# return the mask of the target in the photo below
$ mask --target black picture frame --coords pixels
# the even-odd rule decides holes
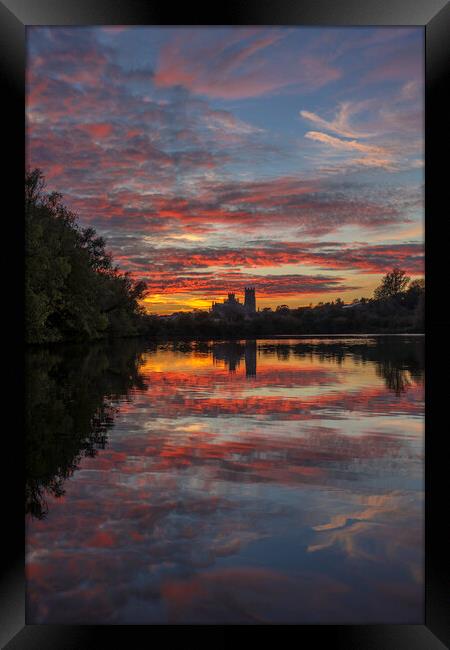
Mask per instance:
[[[13,421],[3,429],[8,447],[4,456],[4,465],[11,465],[11,475],[4,497],[3,540],[6,544],[0,590],[1,618],[0,644],[9,650],[23,649],[68,650],[74,648],[101,648],[112,642],[119,647],[142,647],[155,639],[152,626],[43,626],[25,624],[24,528],[23,429],[20,415],[23,411],[23,367],[19,360],[23,357],[23,222],[24,121],[25,33],[28,25],[138,24],[161,25],[331,25],[335,26],[358,25],[374,26],[411,25],[424,27],[426,47],[426,121],[425,218],[427,295],[426,308],[426,431],[425,454],[426,500],[426,608],[423,625],[324,625],[296,626],[295,637],[300,646],[307,648],[321,644],[351,649],[411,650],[444,648],[449,639],[448,592],[445,568],[448,564],[448,539],[444,533],[448,481],[443,450],[446,436],[445,402],[447,390],[444,371],[449,367],[444,342],[450,324],[443,308],[448,242],[443,233],[448,180],[448,120],[450,104],[447,96],[450,62],[450,4],[444,0],[273,0],[227,0],[215,14],[212,5],[193,7],[188,2],[176,8],[167,3],[138,0],[2,0],[0,4],[0,60],[4,135],[8,142],[2,150],[7,163],[3,199],[12,198],[10,209],[3,213],[4,250],[12,255],[4,284],[4,304],[9,305],[7,321],[10,331],[5,338],[4,362],[9,370],[8,382],[20,402],[16,409],[6,402]],[[221,633],[228,635],[233,629],[221,628]],[[177,626],[170,629],[178,629],[197,626]]]

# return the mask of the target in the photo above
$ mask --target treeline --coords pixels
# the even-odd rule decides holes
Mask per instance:
[[[28,343],[41,343],[72,340],[92,340],[115,336],[130,336],[143,333],[144,324],[143,311],[138,302],[146,290],[145,283],[133,281],[129,274],[121,272],[105,249],[105,241],[90,227],[82,228],[77,224],[75,215],[63,205],[61,195],[57,193],[46,193],[43,173],[37,169],[27,172],[25,179],[25,295],[26,337]]]
[[[424,329],[424,311],[425,285],[423,280],[411,281],[401,269],[395,269],[384,277],[373,298],[362,298],[351,305],[345,305],[341,299],[313,306],[291,309],[285,305],[281,305],[274,310],[267,307],[250,318],[240,314],[233,314],[225,318],[219,318],[211,312],[203,311],[176,314],[168,317],[147,317],[147,334],[153,337],[168,338],[222,338],[256,338],[271,335],[331,334],[364,333],[422,333]]]

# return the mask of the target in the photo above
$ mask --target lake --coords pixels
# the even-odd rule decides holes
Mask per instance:
[[[424,338],[418,336],[278,338],[235,342],[150,343],[134,340],[82,347],[60,346],[31,350],[27,357],[26,618],[28,624],[279,623],[424,623]]]

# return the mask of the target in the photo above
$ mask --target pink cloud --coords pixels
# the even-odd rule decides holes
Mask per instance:
[[[90,123],[86,124],[81,124],[80,128],[88,133],[93,137],[102,138],[108,136],[112,131],[112,125],[108,123]]]
[[[176,36],[162,49],[155,74],[154,81],[156,85],[164,87],[181,85],[195,93],[225,99],[257,97],[294,84],[303,84],[308,88],[317,88],[340,77],[340,71],[319,54],[307,53],[297,56],[283,52],[282,48],[277,48],[277,57],[284,61],[283,65],[274,65],[270,55],[272,51],[287,35],[287,30],[238,30],[233,33],[223,36],[218,35],[214,41],[206,42],[202,39],[202,34],[182,33]]]

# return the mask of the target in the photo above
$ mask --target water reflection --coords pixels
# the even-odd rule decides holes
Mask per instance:
[[[32,350],[27,356],[26,372],[27,384],[26,415],[26,512],[40,519],[46,516],[48,508],[46,495],[61,497],[64,493],[64,483],[78,467],[82,457],[95,457],[99,449],[104,449],[108,439],[107,431],[113,426],[118,399],[127,399],[132,388],[145,389],[145,383],[138,370],[140,362],[139,344],[128,342],[118,345],[81,347],[77,346]]]
[[[30,354],[28,375],[27,592],[27,623],[286,622],[313,623],[422,622],[423,588],[423,341],[415,337],[369,338],[249,341],[216,343],[174,342],[150,347],[130,342],[79,350],[41,351]]]
[[[244,359],[246,377],[256,377],[256,369],[257,349],[255,340],[247,340],[244,342],[237,341],[227,342],[213,343],[212,348],[212,356],[214,362],[224,361],[230,373],[235,373],[237,368],[239,368],[241,360]]]

